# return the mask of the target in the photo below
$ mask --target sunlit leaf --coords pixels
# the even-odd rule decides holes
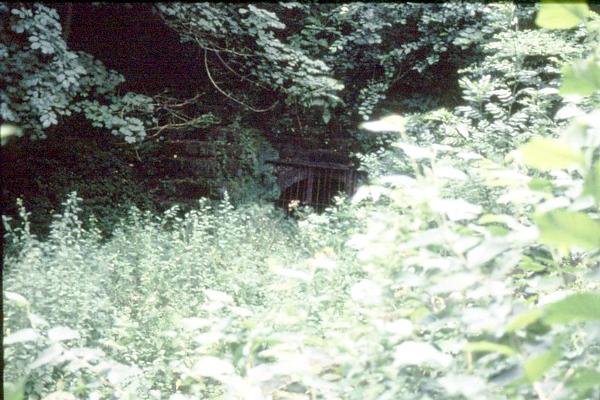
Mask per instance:
[[[233,374],[236,371],[230,361],[221,359],[213,356],[201,356],[197,361],[191,369],[190,371],[193,376],[200,377],[210,377],[214,378],[223,375]]]
[[[529,257],[524,257],[522,261],[519,264],[519,268],[520,268],[526,271],[538,272],[542,271],[546,269],[546,266],[540,263],[533,260]]]
[[[505,251],[511,248],[514,244],[510,238],[500,237],[494,237],[485,240],[467,253],[467,263],[469,267],[478,267],[490,261]]]
[[[142,372],[138,367],[121,364],[116,364],[112,366],[107,375],[107,379],[113,384],[118,384],[123,381],[130,378],[135,376],[141,374]]]
[[[600,293],[593,293],[580,293],[574,294],[556,302],[548,304],[544,307],[544,321],[550,324],[562,324],[571,322],[582,321],[600,320]]]
[[[584,193],[593,196],[597,203],[600,203],[600,162],[597,161],[588,173],[585,179],[584,184]]]
[[[430,203],[430,207],[437,212],[446,214],[450,220],[456,221],[461,220],[468,220],[476,218],[482,212],[482,207],[478,205],[472,204],[462,199],[433,199]]]
[[[212,322],[206,319],[194,317],[190,317],[192,318],[183,318],[179,323],[182,328],[189,331],[194,330],[210,327],[212,324]]]
[[[206,289],[204,292],[206,296],[209,301],[217,302],[227,304],[233,303],[233,299],[231,296],[224,292],[210,289]]]
[[[576,26],[587,18],[589,11],[588,5],[584,2],[572,1],[574,2],[558,1],[543,1],[535,21],[538,26],[549,29],[568,29]]]
[[[536,178],[531,179],[531,180],[528,185],[528,187],[532,190],[549,193],[553,193],[552,192],[554,188],[551,182],[546,179],[536,177]]]
[[[600,66],[597,60],[593,58],[589,58],[589,59],[577,61],[571,64],[565,65],[562,70],[562,74],[563,78],[561,83],[560,92],[562,96],[572,95],[587,96],[591,95],[600,89]]]
[[[30,369],[34,369],[53,362],[57,360],[63,353],[64,349],[58,343],[49,347],[44,351],[39,356],[34,362],[30,364]]]
[[[405,118],[398,115],[391,115],[376,121],[363,122],[360,126],[363,130],[364,129],[375,132],[403,132],[405,124]]]
[[[15,332],[5,337],[3,341],[4,345],[8,345],[25,342],[31,341],[35,341],[39,336],[37,332],[34,329],[28,328],[27,329],[23,329]]]
[[[359,303],[367,305],[372,305],[379,304],[382,299],[382,291],[380,286],[376,283],[370,280],[364,279],[355,284],[351,288],[350,293],[353,300]]]
[[[464,181],[468,179],[467,175],[459,169],[449,166],[438,166],[434,168],[434,173],[436,177]]]
[[[5,382],[3,386],[4,398],[7,400],[24,400],[24,392],[26,380],[23,379],[16,383]]]
[[[78,332],[68,327],[56,327],[48,330],[48,337],[51,342],[57,342],[69,340],[81,338]]]
[[[577,370],[575,374],[568,380],[566,385],[567,387],[579,390],[587,390],[596,387],[600,385],[600,371],[590,369],[582,368]]]
[[[586,214],[579,212],[573,212],[562,210],[554,210],[547,213],[534,215],[533,219],[537,225],[540,231],[540,240],[549,245],[553,245],[562,248],[576,246],[585,249],[592,250],[600,248],[600,223],[592,219]]]
[[[417,160],[420,159],[427,159],[431,158],[435,155],[432,150],[428,148],[414,145],[409,143],[397,142],[392,145],[401,149],[409,158]]]
[[[425,342],[410,341],[406,341],[396,346],[394,357],[394,365],[399,367],[411,365],[421,366],[426,365],[437,367],[446,368],[452,363],[452,357],[449,355],[441,352],[430,344]]]
[[[24,307],[29,305],[29,301],[26,298],[19,294],[12,292],[6,291],[5,294],[6,298],[14,302],[18,305]]]
[[[19,137],[22,136],[22,132],[21,128],[11,124],[1,124],[0,127],[0,145],[4,146],[8,143],[11,137],[15,136]]]
[[[486,388],[486,381],[480,377],[468,375],[448,375],[438,380],[438,381],[451,396],[463,396],[470,399],[477,398],[481,398],[481,392]]]
[[[394,321],[390,322],[385,325],[385,329],[388,333],[392,334],[397,337],[405,337],[410,335],[413,331],[413,324],[410,320],[406,319],[399,319]]]
[[[584,159],[583,154],[575,149],[571,149],[569,145],[557,139],[536,137],[532,139],[527,143],[520,147],[519,151],[523,158],[523,160],[528,166],[543,170],[547,170],[560,169],[582,165]]]
[[[516,354],[515,350],[508,346],[496,343],[485,341],[481,341],[477,342],[472,342],[467,344],[464,349],[466,351],[475,353],[480,352],[486,352],[499,353],[508,356],[512,356]]]
[[[513,332],[522,329],[535,322],[539,320],[543,313],[541,309],[538,308],[525,312],[515,317],[507,324],[506,329],[507,332]]]
[[[38,315],[33,313],[29,313],[29,318],[32,324],[32,326],[37,326],[39,325],[44,326],[48,324],[48,323],[45,319]]]
[[[550,350],[541,354],[530,357],[524,362],[523,367],[525,375],[530,382],[534,382],[542,378],[547,371],[557,362],[559,361],[561,354],[557,345]]]

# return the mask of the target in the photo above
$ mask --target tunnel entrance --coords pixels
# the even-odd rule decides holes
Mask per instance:
[[[357,179],[357,173],[352,166],[342,164],[299,161],[270,161],[275,165],[281,194],[278,200],[279,206],[290,212],[291,205],[295,204],[312,206],[316,211],[322,211],[331,204],[334,197],[340,194],[353,195]]]

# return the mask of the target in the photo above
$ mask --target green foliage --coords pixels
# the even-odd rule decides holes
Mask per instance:
[[[219,136],[211,139],[215,147],[215,154],[219,164],[219,178],[223,187],[227,192],[234,204],[263,200],[270,201],[276,200],[279,196],[279,191],[273,171],[273,166],[266,161],[278,159],[278,153],[259,131],[242,125],[240,120],[236,119],[226,127],[221,128]]]
[[[113,359],[118,363],[144,369],[141,392],[151,390],[172,391],[179,371],[196,352],[194,341],[197,317],[202,316],[219,324],[199,325],[232,331],[223,344],[225,349],[246,337],[247,328],[229,317],[254,315],[267,304],[276,304],[284,299],[271,288],[275,276],[267,272],[276,265],[284,265],[308,255],[299,241],[297,229],[277,210],[252,205],[236,211],[227,201],[213,207],[202,201],[197,209],[179,217],[176,208],[168,210],[161,219],[132,208],[129,217],[114,227],[112,238],[101,244],[93,228],[84,228],[79,217],[81,201],[72,194],[64,204],[64,211],[57,217],[47,240],[39,241],[30,233],[28,225],[7,226],[7,242],[13,251],[5,260],[8,273],[3,276],[7,299],[5,337],[6,380],[10,382],[27,375],[26,395],[49,393],[54,389],[51,383],[58,374],[69,392],[89,395],[95,391],[110,393],[116,389],[91,375],[81,374],[64,363],[66,354],[53,353],[43,360],[56,367],[50,368],[34,361],[36,351],[43,351],[43,342],[36,346],[22,345],[47,335],[49,339],[74,335],[74,331],[55,328],[63,325],[78,332],[77,344]],[[103,368],[98,363],[91,371],[99,372]],[[225,300],[227,311],[216,305]],[[236,306],[228,305],[234,297]],[[164,369],[172,364],[171,373]],[[222,289],[231,295],[219,294]],[[27,316],[20,310],[27,308]],[[18,293],[26,293],[26,299]]]
[[[560,32],[528,29],[524,28],[531,19],[533,9],[525,6],[521,8],[515,4],[489,5],[498,11],[490,14],[511,28],[496,33],[481,45],[485,59],[462,70],[462,76],[459,82],[463,91],[463,98],[467,104],[456,109],[461,117],[462,135],[454,135],[458,143],[466,145],[471,142],[474,149],[487,156],[504,155],[535,134],[547,135],[556,129],[560,122],[553,121],[552,117],[560,100],[558,93],[559,79],[562,66],[565,62],[581,56],[584,50],[580,38],[585,35],[585,31],[581,30],[574,34]]]
[[[155,6],[167,24],[180,33],[182,42],[193,42],[205,51],[205,58],[208,51],[217,56],[222,62],[218,69],[235,73],[239,77],[249,75],[258,87],[280,94],[286,105],[300,104],[305,107],[317,107],[325,111],[341,102],[336,93],[344,87],[329,76],[329,67],[322,61],[311,57],[301,49],[288,44],[279,34],[286,26],[274,12],[270,11],[268,5],[264,8],[253,5],[229,4],[183,4],[159,4]],[[230,65],[237,66],[233,70]]]
[[[452,83],[448,76],[438,76],[452,71],[464,64],[475,44],[491,30],[498,29],[490,26],[477,5],[465,3],[419,4],[382,4],[354,3],[323,7],[321,12],[305,11],[305,25],[292,40],[323,59],[326,64],[332,66],[334,76],[344,83],[343,99],[346,106],[353,109],[353,118],[367,119],[390,94],[395,94],[391,89],[400,86],[404,89],[401,97],[409,98],[411,94],[426,91],[430,98],[451,96]],[[425,102],[428,97],[420,95],[419,103]]]
[[[131,93],[121,96],[117,94],[117,86],[125,80],[120,74],[106,69],[103,64],[88,54],[69,50],[62,36],[62,29],[57,11],[45,5],[15,3],[0,9],[4,21],[0,33],[0,73],[7,85],[0,95],[0,115],[4,121],[16,123],[31,137],[46,137],[47,130],[58,124],[60,119],[82,112],[96,127],[108,129],[117,136],[123,136],[125,141],[132,143],[145,137],[147,128],[154,122],[152,115],[153,104],[149,97]]]
[[[572,4],[564,3],[558,3],[542,2],[539,12],[536,19],[536,24],[542,28],[555,29],[567,29],[575,27],[588,17],[589,12],[589,8],[587,4],[582,2]]]
[[[134,205],[146,210],[154,209],[153,199],[145,189],[143,178],[138,171],[139,163],[130,149],[117,146],[118,139],[109,137],[92,138],[93,131],[88,125],[74,123],[64,130],[77,130],[79,135],[57,133],[43,141],[30,140],[26,138],[10,143],[2,149],[2,158],[11,168],[3,168],[0,172],[1,180],[5,182],[2,203],[4,215],[16,215],[15,200],[21,197],[28,210],[32,212],[32,230],[38,234],[46,234],[54,213],[59,210],[64,196],[71,191],[76,191],[83,200],[83,211],[84,219],[92,215],[96,216],[98,228],[105,234],[110,234],[115,223],[125,216],[129,205]]]

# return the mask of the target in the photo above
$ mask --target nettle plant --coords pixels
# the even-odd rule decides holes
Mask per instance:
[[[534,6],[506,3],[489,5],[490,12],[486,14],[487,35],[476,40],[481,59],[460,70],[459,84],[461,88],[464,104],[456,108],[451,114],[434,111],[429,115],[418,134],[420,140],[434,140],[438,143],[467,146],[488,157],[503,156],[535,135],[549,135],[564,124],[564,118],[552,118],[561,103],[558,88],[563,64],[583,56],[589,49],[594,36],[581,25],[568,32],[551,30],[535,29],[531,27],[535,10]],[[499,24],[511,28],[507,29],[492,29]],[[590,18],[597,18],[594,13]]]
[[[372,293],[389,294],[385,299],[395,306],[391,310],[418,320],[418,340],[405,341],[398,346],[392,363],[433,369],[431,379],[419,378],[413,383],[413,396],[443,394],[469,398],[533,397],[543,399],[568,398],[593,398],[598,395],[600,372],[597,368],[600,345],[598,322],[600,318],[600,283],[598,279],[598,261],[600,245],[600,224],[598,220],[598,171],[599,137],[597,109],[585,112],[571,103],[598,92],[598,55],[596,47],[590,57],[564,66],[560,94],[569,102],[562,111],[575,114],[558,138],[536,137],[513,153],[512,160],[533,169],[530,176],[525,169],[493,162],[476,153],[446,145],[416,146],[405,133],[396,145],[413,166],[411,173],[380,177],[378,185],[363,188],[361,197],[385,197],[386,207],[393,207],[378,219],[371,218],[372,228],[354,241],[359,251],[358,257],[375,266],[368,277]],[[586,19],[589,10],[585,4],[568,5],[542,4],[536,22],[544,28],[573,28]],[[462,184],[476,177],[486,185],[502,189],[492,203],[509,205],[502,213],[492,212],[484,206],[460,198]],[[596,35],[597,23],[593,19],[585,24],[591,35]],[[374,130],[389,130],[379,122],[364,126]],[[398,120],[395,129],[403,133],[402,121]],[[403,379],[410,380],[410,370],[404,370]]]
[[[20,314],[20,319],[29,323],[27,327],[10,332],[3,340],[5,359],[10,359],[12,364],[11,371],[5,371],[4,395],[10,400],[21,400],[28,394],[27,398],[46,392],[50,392],[45,399],[58,398],[67,400],[76,399],[75,395],[82,396],[88,393],[90,388],[96,389],[89,396],[98,399],[107,394],[125,396],[131,388],[130,384],[133,378],[141,372],[139,368],[117,362],[108,357],[102,349],[95,347],[87,347],[79,332],[67,326],[53,326],[41,316],[33,312],[30,302],[24,296],[7,290],[4,295],[9,306],[8,318],[16,318],[16,314]],[[17,370],[23,372],[26,376],[15,376],[11,373]]]
[[[128,93],[122,96],[117,93],[117,86],[124,81],[124,77],[114,71],[106,69],[103,64],[88,54],[69,50],[63,37],[58,13],[54,9],[42,4],[1,3],[0,13],[3,17],[0,33],[0,71],[6,86],[0,95],[0,115],[4,121],[20,126],[29,136],[36,138],[46,137],[48,130],[57,125],[61,119],[81,112],[95,127],[107,129],[113,134],[121,137],[130,144],[141,140],[146,136],[146,129],[157,122],[152,114],[154,105],[150,97],[138,94]]]

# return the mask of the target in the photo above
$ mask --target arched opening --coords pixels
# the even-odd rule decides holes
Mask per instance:
[[[309,205],[319,212],[323,211],[327,206],[331,205],[334,197],[339,194],[346,192],[346,187],[343,179],[332,172],[327,170],[316,170],[310,177],[296,181],[283,190],[279,198],[278,204],[288,212],[290,212],[294,204],[301,205]]]

